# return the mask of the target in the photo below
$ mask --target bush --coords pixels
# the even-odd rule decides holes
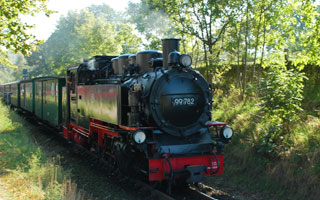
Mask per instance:
[[[260,153],[265,153],[271,155],[277,154],[279,148],[283,148],[283,142],[284,136],[293,132],[294,126],[300,119],[301,111],[304,111],[301,107],[303,98],[304,79],[306,78],[304,74],[294,69],[288,70],[280,66],[273,66],[268,68],[268,72],[266,78],[262,80],[262,85],[259,91],[259,95],[262,101],[261,107],[263,123],[267,125],[266,129],[260,137],[257,147],[257,151]]]
[[[261,105],[265,121],[271,121],[276,126],[282,126],[280,129],[283,134],[290,133],[290,126],[294,122],[299,121],[299,114],[302,110],[301,106],[303,98],[303,90],[304,86],[303,82],[306,77],[303,73],[293,69],[287,70],[282,67],[278,66],[272,66],[274,67],[269,67],[269,71],[266,78],[262,80],[262,86],[259,91],[260,97],[263,101]]]

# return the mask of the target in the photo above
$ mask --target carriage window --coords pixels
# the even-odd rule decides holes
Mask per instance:
[[[75,83],[76,85],[75,80],[75,74],[72,72],[70,72],[69,76],[67,78],[67,82],[70,86],[70,91],[71,89],[72,93],[75,93]]]

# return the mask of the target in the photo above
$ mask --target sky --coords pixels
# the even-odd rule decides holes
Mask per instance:
[[[126,8],[129,1],[134,2],[138,2],[141,0],[48,0],[47,4],[49,9],[57,11],[58,12],[49,16],[51,17],[46,17],[43,13],[39,14],[34,17],[25,16],[22,20],[29,24],[37,27],[29,31],[31,33],[37,37],[37,39],[46,40],[51,34],[55,29],[55,27],[61,15],[66,15],[69,10],[79,10],[89,6],[93,4],[99,5],[104,3],[108,5],[112,8],[118,11],[124,11]]]

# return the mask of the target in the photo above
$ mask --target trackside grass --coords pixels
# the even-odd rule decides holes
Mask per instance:
[[[10,111],[7,107],[0,103],[0,183],[3,185],[9,190],[7,196],[10,195],[10,199],[35,199],[40,200],[44,199],[48,200],[55,199],[84,199],[84,196],[77,189],[76,184],[71,181],[69,177],[69,173],[63,170],[59,163],[59,157],[51,158],[47,158],[41,150],[35,143],[36,139],[31,133],[33,130],[24,121],[21,117],[14,112]]]
[[[220,182],[222,186],[228,185],[242,191],[265,193],[264,199],[319,199],[320,192],[320,118],[303,114],[302,120],[292,125],[288,134],[280,137],[281,141],[274,142],[269,136],[273,128],[270,124],[268,120],[264,118],[260,108],[261,102],[260,98],[253,96],[242,101],[239,94],[235,89],[228,94],[219,94],[215,101],[213,112],[213,119],[222,121],[226,121],[233,127],[235,134],[230,144],[226,145],[225,152],[225,168],[223,178]],[[212,178],[212,183],[216,180]]]

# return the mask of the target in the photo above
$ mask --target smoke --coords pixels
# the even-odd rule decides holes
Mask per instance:
[[[168,15],[163,12],[150,9],[147,4],[141,3],[135,3],[129,2],[128,7],[127,14],[129,22],[135,25],[135,27],[139,32],[146,47],[151,47],[159,49],[159,44],[161,47],[161,39],[166,38],[170,38],[177,37],[176,29],[172,26],[172,22]]]

